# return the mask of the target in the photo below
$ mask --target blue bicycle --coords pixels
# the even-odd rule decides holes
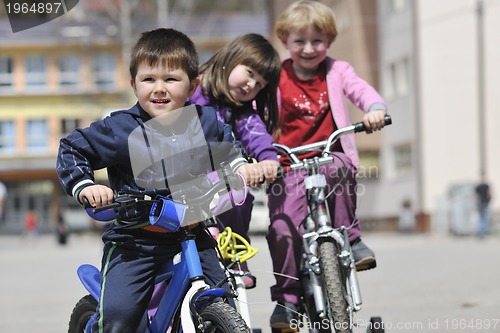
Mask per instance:
[[[148,314],[150,318],[148,332],[154,333],[177,332],[217,332],[222,333],[245,332],[251,333],[242,316],[233,307],[223,300],[227,295],[224,289],[220,287],[225,281],[221,281],[216,287],[211,288],[205,282],[195,241],[188,225],[181,224],[180,229],[182,236],[180,240],[182,251],[165,264],[164,271],[157,276],[155,289],[148,308]],[[241,177],[230,172],[229,168],[223,168],[221,180],[214,182],[208,180],[191,191],[183,189],[183,203],[175,202],[169,199],[154,200],[152,211],[161,212],[159,216],[155,216],[154,220],[160,227],[164,221],[170,221],[179,209],[209,218],[214,199],[228,193],[229,184],[241,183]],[[84,264],[79,267],[77,273],[82,283],[90,294],[81,298],[74,308],[70,318],[69,327],[69,333],[82,332],[90,332],[96,310],[100,292],[100,271],[92,265]],[[90,207],[86,208],[88,214],[96,220],[108,221],[114,218],[114,208],[126,207],[149,200],[129,194],[120,194],[115,197],[113,204],[94,209]],[[158,210],[158,204],[163,206]]]

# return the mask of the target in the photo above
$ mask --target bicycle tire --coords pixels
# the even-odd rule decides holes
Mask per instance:
[[[80,333],[85,332],[85,330],[87,323],[94,314],[95,314],[97,306],[97,301],[90,295],[86,295],[79,300],[75,306],[70,317],[68,333]]]
[[[383,320],[382,319],[380,316],[375,316],[370,318],[370,323],[367,329],[367,333],[385,333],[384,324]]]
[[[319,243],[320,264],[322,269],[324,282],[331,313],[330,324],[334,326],[336,333],[352,333],[352,324],[350,320],[350,315],[348,309],[348,304],[346,298],[346,280],[339,264],[338,253],[336,245],[332,241],[324,240]]]
[[[226,303],[222,302],[217,302],[211,304],[204,308],[201,314],[204,324],[205,330],[203,331],[210,333],[251,333],[251,332],[244,320],[238,312],[233,307]]]

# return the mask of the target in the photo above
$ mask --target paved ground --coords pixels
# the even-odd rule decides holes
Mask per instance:
[[[386,332],[500,332],[500,238],[494,237],[481,241],[474,238],[370,233],[364,236],[364,240],[376,251],[379,265],[378,269],[358,274],[364,302],[363,309],[356,316],[357,322],[364,325],[370,316],[379,315],[386,321]],[[101,249],[100,238],[95,235],[71,236],[68,246],[59,246],[51,234],[35,238],[22,238],[18,236],[0,236],[0,332],[17,333],[37,332],[42,333],[66,332],[70,313],[75,303],[85,292],[75,274],[78,264],[85,263],[99,264]],[[255,236],[252,244],[262,249],[250,263],[254,273],[258,276],[258,287],[249,291],[253,326],[271,332],[267,327],[268,319],[274,307],[269,298],[269,286],[273,284],[269,255],[264,237]],[[357,328],[356,332],[366,331]]]

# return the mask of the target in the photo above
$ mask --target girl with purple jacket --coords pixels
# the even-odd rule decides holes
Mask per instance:
[[[215,108],[220,122],[231,125],[235,136],[246,150],[249,156],[257,161],[261,171],[268,183],[272,183],[276,178],[279,162],[271,133],[275,131],[277,127],[278,109],[276,96],[281,66],[281,61],[278,54],[271,44],[262,35],[250,33],[239,37],[226,45],[200,67],[200,84],[190,101],[199,105],[210,105]],[[248,232],[253,206],[254,197],[250,193],[242,206],[238,206],[218,216],[221,223],[225,226],[229,226],[236,232],[249,240]],[[251,288],[255,286],[255,278],[249,272],[244,280],[246,288]],[[250,182],[259,183],[262,179],[251,179]]]
[[[383,128],[386,109],[384,100],[368,83],[357,76],[351,65],[346,62],[327,57],[327,51],[337,36],[335,17],[333,12],[330,8],[318,1],[301,0],[293,3],[278,18],[275,28],[278,37],[290,54],[290,58],[283,62],[279,85],[280,97],[280,134],[277,142],[291,147],[295,147],[327,139],[334,130],[351,124],[347,107],[345,103],[346,98],[364,112],[363,123],[371,132]],[[302,238],[297,229],[307,213],[307,207],[303,172],[290,172],[283,178],[276,181],[269,189],[269,206],[271,223],[267,237],[269,247],[276,276],[276,285],[271,287],[271,298],[278,303],[270,319],[270,327],[289,329],[292,320],[296,318],[297,309],[301,293],[300,281],[288,277],[298,277],[301,254]],[[334,149],[335,161],[323,167],[322,171],[327,175],[327,186],[331,189],[338,184],[335,194],[328,197],[328,203],[335,227],[345,226],[349,228],[349,235],[357,270],[375,268],[375,254],[361,240],[359,222],[356,218],[356,177],[359,160],[353,134],[342,136]]]

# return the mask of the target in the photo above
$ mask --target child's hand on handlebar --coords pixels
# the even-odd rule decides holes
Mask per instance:
[[[112,189],[104,185],[92,185],[84,188],[80,193],[78,198],[80,202],[83,202],[83,198],[86,197],[90,205],[95,208],[110,204],[112,203],[114,198],[114,194]]]
[[[250,164],[245,164],[238,168],[236,171],[241,174],[244,178],[246,182],[246,185],[253,187],[255,187],[259,185],[264,179],[264,173],[261,166],[257,163],[248,163]]]
[[[380,130],[384,127],[385,123],[385,119],[384,118],[386,114],[386,111],[382,110],[375,110],[365,113],[365,114],[363,118],[363,124],[365,125],[366,129],[366,133],[371,133],[374,131]]]
[[[280,167],[280,163],[278,161],[270,160],[265,160],[258,163],[261,166],[265,180],[269,184],[273,183],[276,180],[277,176],[278,168]]]

